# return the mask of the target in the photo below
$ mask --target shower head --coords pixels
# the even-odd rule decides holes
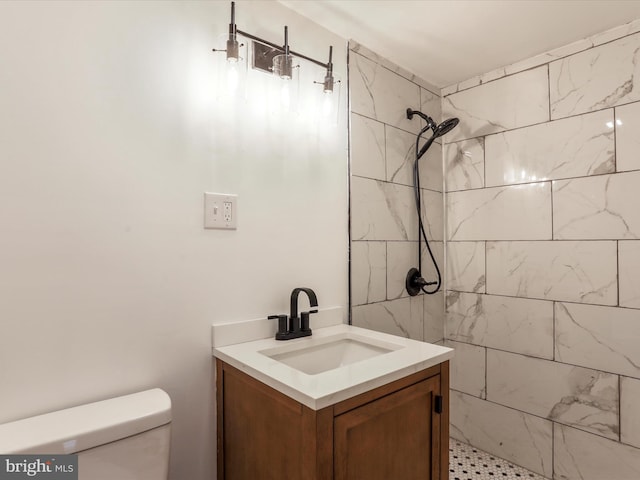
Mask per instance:
[[[427,115],[419,111],[407,108],[406,113],[408,119],[412,119],[413,115],[417,115],[423,119],[427,124],[421,133],[421,134],[425,132],[429,129],[432,129],[434,139],[442,136],[451,131],[459,122],[459,118],[454,118],[448,119],[444,121],[437,125],[433,119]]]
[[[456,127],[459,122],[459,118],[450,118],[442,122],[435,128],[434,132],[434,136],[437,138],[442,136],[449,132]]]
[[[432,125],[428,125],[421,130],[418,136],[418,140],[425,133],[430,130],[432,130],[432,135],[427,140],[417,154],[417,161],[421,158],[431,146],[434,140],[444,135],[452,130],[459,122],[459,118],[452,118],[444,121],[437,125],[434,122]]]

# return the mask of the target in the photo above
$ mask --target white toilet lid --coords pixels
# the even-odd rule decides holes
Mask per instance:
[[[161,389],[157,388],[141,392],[61,410],[0,425],[0,454],[72,454],[122,439],[166,424],[171,421],[171,401],[169,395]]]

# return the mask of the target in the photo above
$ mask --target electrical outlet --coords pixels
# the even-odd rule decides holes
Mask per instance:
[[[223,217],[224,221],[226,224],[230,224],[233,220],[233,210],[232,205],[233,205],[231,201],[224,201],[223,204]]]
[[[238,196],[234,194],[222,194],[205,192],[204,197],[204,228],[209,229],[237,229],[238,207]]]

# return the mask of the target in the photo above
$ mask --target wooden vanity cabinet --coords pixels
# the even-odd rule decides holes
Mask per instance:
[[[443,363],[319,410],[311,409],[216,358],[217,376],[217,464],[218,480],[448,480],[449,398],[449,362]]]

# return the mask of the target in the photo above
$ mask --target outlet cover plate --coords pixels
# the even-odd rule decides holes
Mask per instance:
[[[205,192],[204,197],[204,229],[237,229],[238,213],[238,195],[234,194],[226,194]]]

